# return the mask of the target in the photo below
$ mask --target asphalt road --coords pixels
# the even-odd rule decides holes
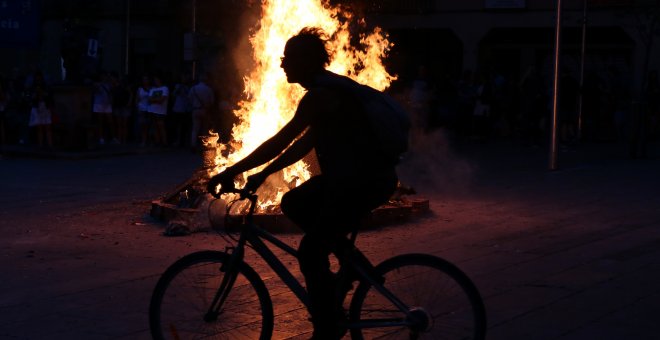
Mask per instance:
[[[453,147],[438,139],[430,139],[407,159],[400,170],[403,179],[431,201],[431,214],[408,222],[362,233],[357,244],[374,262],[402,252],[430,252],[454,262],[472,278],[484,296],[489,320],[489,339],[657,339],[657,317],[660,311],[660,158],[656,147],[647,160],[629,160],[619,145],[587,145],[560,153],[560,171],[548,171],[546,151],[506,144]],[[149,218],[150,202],[183,181],[201,164],[198,157],[186,152],[172,150],[120,156],[73,159],[0,158],[0,262],[2,267],[0,285],[0,339],[148,339],[147,308],[150,294],[160,273],[177,258],[195,250],[224,248],[226,242],[211,231],[175,238],[161,236],[165,226]],[[276,315],[275,339],[301,339],[309,336],[310,326],[303,308],[264,267],[262,262],[251,258],[251,263],[264,277],[273,297]],[[300,235],[282,235],[283,239],[295,246]],[[295,259],[285,259],[297,275]]]

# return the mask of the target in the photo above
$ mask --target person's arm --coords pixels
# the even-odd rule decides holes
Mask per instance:
[[[264,168],[261,172],[249,176],[245,187],[248,191],[253,192],[257,190],[266,179],[270,175],[285,168],[306,156],[314,147],[313,138],[310,132],[308,130],[278,157]]]
[[[310,136],[300,139],[304,141],[295,147],[290,144],[304,132],[309,127],[313,105],[309,105],[310,100],[306,94],[301,101],[293,118],[281,130],[258,147],[246,157],[210,179],[206,189],[210,193],[215,194],[218,184],[231,185],[237,175],[266,163],[281,154],[291,145],[292,151],[286,152],[287,156],[270,167],[268,171],[275,171],[275,169],[289,162],[296,156],[300,154],[304,155],[302,151],[304,143],[311,143]]]
[[[161,92],[158,96],[154,97],[155,96],[150,96],[149,101],[151,103],[159,103],[159,104],[167,101],[169,94],[169,92],[166,87],[162,87]]]
[[[259,166],[267,162],[281,154],[291,143],[296,138],[307,128],[308,124],[303,114],[296,113],[290,122],[285,125],[281,130],[258,147],[249,155],[226,170],[234,176],[241,173]]]
[[[298,139],[278,157],[264,168],[262,172],[266,178],[269,175],[285,168],[301,159],[305,156],[312,150],[314,146],[312,134],[308,131],[307,131]]]

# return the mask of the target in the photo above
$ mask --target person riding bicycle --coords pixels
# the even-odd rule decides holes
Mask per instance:
[[[315,149],[321,173],[284,194],[281,203],[282,212],[305,232],[298,250],[299,265],[305,279],[310,301],[309,310],[314,328],[312,339],[338,339],[346,332],[338,326],[344,316],[340,301],[335,296],[337,282],[336,275],[330,270],[329,255],[338,250],[338,245],[346,243],[346,237],[366,214],[387,201],[395,191],[398,181],[395,169],[396,161],[380,152],[378,139],[361,104],[356,97],[340,89],[323,86],[318,80],[322,77],[342,77],[325,69],[330,60],[324,34],[317,28],[307,27],[287,41],[281,63],[289,83],[298,83],[307,90],[300,102],[292,119],[278,132],[245,158],[210,179],[207,190],[215,195],[218,185],[233,186],[234,178],[244,172],[271,161],[262,171],[248,177],[246,188],[254,192],[270,175],[301,159]],[[359,193],[351,192],[351,188],[360,188]]]

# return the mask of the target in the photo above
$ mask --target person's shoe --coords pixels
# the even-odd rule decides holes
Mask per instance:
[[[336,279],[337,277],[337,283],[338,297],[342,298],[346,296],[347,293],[353,289],[353,282],[359,281],[359,276],[353,270],[346,268],[342,267],[337,274]]]
[[[347,332],[348,332],[348,328],[346,326],[346,322],[341,320],[333,330],[314,330],[314,331],[310,340],[337,340],[342,339]]]

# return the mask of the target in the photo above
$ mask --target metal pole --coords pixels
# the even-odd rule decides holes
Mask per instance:
[[[129,74],[129,66],[130,44],[130,16],[131,0],[127,0],[126,3],[126,14],[125,37],[125,57],[124,74],[127,75]]]
[[[584,77],[584,73],[586,53],[586,38],[587,16],[587,4],[588,0],[583,0],[583,11],[582,34],[581,57],[580,75],[579,86],[578,113],[577,140],[581,141],[582,131],[582,127],[583,119],[582,121],[583,111],[583,97]]]
[[[192,39],[196,41],[196,17],[197,1],[193,0],[192,5]],[[193,56],[191,73],[192,79],[196,79],[196,68],[197,64],[196,59],[197,58],[196,53],[197,46],[195,41],[192,42],[193,52],[192,50]]]
[[[551,131],[550,159],[549,164],[549,170],[555,170],[558,168],[557,163],[557,152],[558,140],[557,142],[558,118],[559,86],[560,54],[561,19],[561,0],[557,0],[556,19],[555,41],[554,54],[554,74],[553,85],[552,108]]]

